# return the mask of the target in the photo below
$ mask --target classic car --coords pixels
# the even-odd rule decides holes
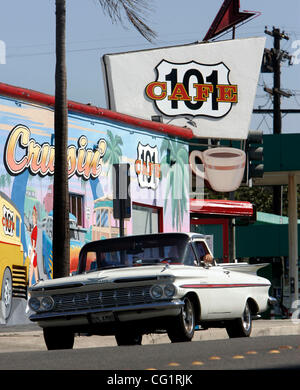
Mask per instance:
[[[194,335],[195,329],[206,329],[210,327],[225,327],[229,337],[249,337],[252,329],[252,320],[258,318],[260,313],[268,309],[270,281],[256,275],[258,266],[235,263],[218,265],[213,263],[206,265],[203,261],[204,256],[211,253],[203,235],[192,233],[160,233],[154,234],[128,236],[96,241],[85,244],[80,251],[77,274],[68,277],[42,281],[31,287],[29,305],[32,311],[30,320],[38,323],[42,328],[47,349],[65,349],[73,347],[74,336],[78,334],[93,335],[114,335],[118,345],[128,345],[141,344],[143,334],[166,332],[171,342],[191,341]]]

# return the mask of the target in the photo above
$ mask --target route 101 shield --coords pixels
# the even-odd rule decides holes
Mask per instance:
[[[238,86],[230,84],[229,77],[230,69],[222,62],[215,64],[203,64],[193,61],[185,63],[172,63],[163,59],[156,67],[157,77],[156,81],[147,85],[146,90],[146,95],[155,102],[157,109],[163,114],[167,116],[189,115],[194,117],[201,116],[220,118],[228,114],[232,107],[232,105],[238,101]]]

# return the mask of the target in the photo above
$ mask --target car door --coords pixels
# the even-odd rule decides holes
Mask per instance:
[[[194,242],[194,247],[200,266],[203,267],[203,273],[205,277],[199,285],[199,292],[202,302],[205,306],[208,319],[229,318],[234,308],[234,296],[232,288],[232,280],[230,271],[222,268],[223,267],[217,265],[207,266],[203,264],[202,259],[205,254],[209,252],[205,242],[201,240]]]
[[[230,271],[224,269],[220,266],[212,266],[206,268],[208,273],[208,281],[207,286],[204,287],[205,293],[206,298],[208,302],[208,318],[212,319],[223,318],[229,318],[234,309],[235,301],[235,297],[232,284]]]

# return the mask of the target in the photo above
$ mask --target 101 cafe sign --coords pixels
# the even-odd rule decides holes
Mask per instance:
[[[243,140],[247,138],[265,43],[265,37],[240,39],[208,43],[201,43],[141,51],[104,55],[103,60],[108,105],[110,109],[144,119],[151,119],[158,114],[163,122],[183,127],[188,126],[193,132],[195,137],[204,138],[235,139]]]
[[[232,104],[238,102],[238,85],[230,85],[229,76],[230,69],[223,63],[207,65],[198,63],[194,61],[182,64],[172,63],[163,59],[156,68],[157,76],[157,80],[149,83],[145,90],[147,97],[155,102],[158,111],[167,116],[185,115],[198,116],[205,116],[219,118],[224,116],[230,111]]]

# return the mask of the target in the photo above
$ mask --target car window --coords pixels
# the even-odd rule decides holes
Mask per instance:
[[[192,266],[194,265],[198,265],[197,258],[196,260],[195,254],[191,245],[189,244],[186,249],[186,252],[184,258],[184,265],[188,265]]]
[[[203,261],[203,257],[208,253],[207,249],[202,241],[196,241],[194,242],[194,246],[196,253],[197,257],[199,261]]]
[[[79,258],[78,273],[88,272],[110,267],[125,267],[148,265],[152,265],[164,263],[175,264],[182,264],[185,256],[186,262],[193,265],[195,258],[192,248],[190,253],[186,252],[187,244],[187,237],[183,235],[171,235],[165,234],[163,235],[137,236],[119,239],[103,240],[92,242],[83,247],[80,253]]]
[[[94,270],[97,269],[97,256],[96,252],[89,251],[91,252],[87,252],[86,259],[86,271]]]

